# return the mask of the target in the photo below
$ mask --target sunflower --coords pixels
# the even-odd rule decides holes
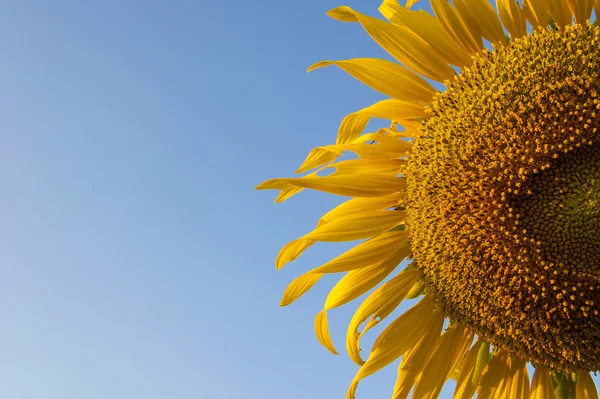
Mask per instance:
[[[297,171],[304,177],[269,179],[256,188],[280,190],[277,203],[307,188],[351,198],[322,216],[314,230],[284,246],[276,259],[277,269],[292,261],[315,242],[361,241],[349,251],[293,280],[284,293],[281,305],[288,305],[310,289],[326,273],[345,273],[328,296],[314,323],[318,341],[335,354],[328,328],[327,311],[347,303],[378,287],[361,302],[349,325],[345,344],[350,357],[360,366],[346,395],[353,399],[359,381],[400,359],[393,398],[436,398],[449,377],[456,379],[456,398],[599,398],[590,373],[600,370],[600,78],[600,27],[589,22],[594,6],[600,12],[600,0],[504,0],[496,0],[496,8],[486,0],[431,0],[432,13],[410,9],[414,0],[401,7],[395,0],[385,0],[379,9],[387,21],[361,14],[348,7],[334,8],[327,15],[344,22],[358,22],[377,43],[399,62],[368,58],[318,62],[308,70],[335,65],[368,86],[390,97],[344,117],[334,144],[314,148]],[[364,334],[389,316],[404,299],[419,298],[418,303],[390,323],[376,339],[365,361],[360,355],[360,340]],[[363,133],[372,117],[391,121],[386,129]],[[410,260],[406,268],[395,272],[404,259]],[[347,153],[355,154],[344,160],[337,159]],[[439,92],[430,82],[444,88]]]

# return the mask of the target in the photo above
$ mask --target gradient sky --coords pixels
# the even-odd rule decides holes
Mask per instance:
[[[316,342],[312,322],[335,279],[326,279],[289,309],[277,307],[283,290],[294,277],[340,253],[347,245],[317,245],[277,274],[273,263],[280,246],[312,229],[318,217],[342,198],[307,192],[274,206],[275,192],[254,192],[253,187],[264,179],[291,175],[312,147],[332,143],[342,116],[384,98],[333,67],[307,74],[305,68],[318,60],[386,56],[356,24],[340,24],[324,15],[329,8],[344,4],[376,16],[378,1],[358,0],[256,1],[11,1],[2,1],[0,84],[0,117],[3,155],[0,160],[0,214],[4,228],[0,229],[0,376],[0,397],[15,399],[195,398],[304,399],[341,399],[357,368],[346,355],[332,356]],[[361,383],[358,399],[389,398],[395,378],[395,365]],[[356,304],[330,313],[334,342],[343,353],[345,329]]]

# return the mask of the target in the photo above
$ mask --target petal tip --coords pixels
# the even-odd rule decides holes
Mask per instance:
[[[282,298],[279,305],[281,307],[286,307],[290,305],[292,303],[288,301],[287,301]]]
[[[356,17],[355,12],[349,7],[345,6],[341,6],[332,9],[327,12],[327,15],[332,18],[344,22],[357,22],[358,18]]]
[[[316,69],[331,65],[332,63],[331,61],[323,60],[324,61],[320,61],[308,67],[306,72],[310,72]]]

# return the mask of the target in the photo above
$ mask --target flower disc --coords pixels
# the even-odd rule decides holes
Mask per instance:
[[[413,255],[424,275],[427,290],[435,295],[445,312],[494,345],[555,369],[594,371],[600,369],[600,194],[600,102],[597,95],[600,90],[600,27],[576,25],[559,30],[541,30],[476,57],[472,66],[464,68],[443,93],[437,94],[430,108],[430,117],[416,139],[407,168],[407,207]]]

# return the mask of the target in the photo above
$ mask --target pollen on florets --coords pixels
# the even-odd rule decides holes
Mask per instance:
[[[554,369],[595,371],[600,369],[600,126],[600,27],[575,25],[561,30],[541,30],[476,57],[472,66],[464,69],[432,103],[429,118],[418,135],[407,168],[407,207],[413,256],[424,273],[427,290],[435,294],[444,311],[452,318],[472,328],[481,338],[533,362],[544,364]]]

